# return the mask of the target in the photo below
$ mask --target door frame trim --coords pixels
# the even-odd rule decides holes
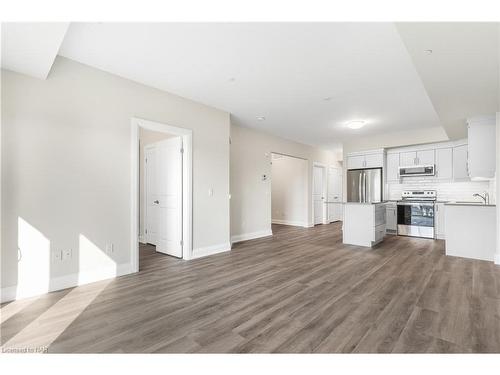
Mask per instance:
[[[329,191],[330,181],[330,170],[333,169],[337,170],[339,179],[340,177],[340,190],[339,199],[338,203],[330,203],[333,204],[338,204],[342,205],[343,189],[343,179],[344,173],[343,168],[337,165],[328,165],[327,168],[327,201],[330,201],[329,194],[330,196],[330,189]],[[330,218],[330,208],[331,208],[330,204],[327,204],[327,222],[330,223],[339,221],[343,221],[343,211],[339,220],[331,221]]]
[[[322,196],[323,194],[324,200],[322,210],[322,224],[327,224],[328,222],[326,214],[326,206],[325,202],[327,197],[327,185],[328,173],[327,164],[319,162],[312,162],[311,179],[311,194],[312,216],[312,225],[314,226],[316,225],[315,221],[314,194],[314,168],[319,167],[323,169]]]
[[[144,212],[144,229],[148,228],[147,227],[148,217],[148,204],[147,199],[148,191],[147,193],[148,184],[147,182],[148,178],[146,158],[146,150],[150,149],[154,149],[156,146],[153,144],[144,145],[144,159],[139,161],[143,167],[144,171],[143,173],[144,177],[144,184],[143,188],[144,194],[143,200]],[[144,233],[144,239],[146,243],[151,243],[150,240],[149,234]],[[139,233],[139,237],[141,237],[141,233]],[[141,215],[140,211],[138,215]],[[139,198],[140,200],[140,193]],[[140,224],[139,229],[140,231]]]
[[[139,128],[181,136],[183,145],[183,165],[182,170],[183,188],[182,207],[183,205],[182,222],[183,243],[182,250],[182,259],[191,259],[192,255],[192,218],[193,214],[192,209],[192,130],[169,125],[168,124],[132,117],[131,120],[131,142],[130,146],[131,164],[131,199],[130,222],[131,228],[130,245],[131,267],[134,272],[139,272],[139,204],[140,200],[139,191],[139,165],[140,161],[139,144]]]

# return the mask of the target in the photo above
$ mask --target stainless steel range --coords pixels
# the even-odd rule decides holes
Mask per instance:
[[[435,222],[434,213],[435,203],[437,195],[435,190],[420,190],[418,191],[403,191],[401,200],[397,202],[397,209],[398,235],[429,238],[435,238],[434,226]]]

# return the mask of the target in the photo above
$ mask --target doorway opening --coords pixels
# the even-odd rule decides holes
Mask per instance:
[[[308,199],[307,201],[308,160],[278,153],[271,153],[271,218],[273,224],[279,224],[306,227],[308,226]]]
[[[151,121],[132,118],[132,142],[131,146],[132,166],[131,251],[132,266],[135,271],[139,271],[139,251],[160,253],[182,259],[191,259],[192,248],[192,131]]]

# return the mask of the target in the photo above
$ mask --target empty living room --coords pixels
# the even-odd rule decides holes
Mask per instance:
[[[500,191],[497,180],[500,173],[500,13],[492,2],[438,1],[259,1],[62,1],[9,1],[1,6],[0,241],[0,363],[3,371],[86,374],[111,366],[116,371],[194,371],[200,369],[219,374],[270,372],[353,372],[400,373],[489,371],[500,366]]]

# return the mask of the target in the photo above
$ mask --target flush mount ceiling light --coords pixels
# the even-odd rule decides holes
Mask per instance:
[[[266,118],[263,116],[258,116],[257,119],[259,121],[264,121]]]
[[[366,123],[365,121],[359,120],[353,120],[355,121],[351,121],[346,124],[348,128],[353,129],[359,129],[363,127]]]
[[[325,101],[329,101],[333,98],[331,97],[326,97],[322,99]]]
[[[433,51],[432,49],[427,49],[423,51],[430,55],[431,53],[432,55]]]

